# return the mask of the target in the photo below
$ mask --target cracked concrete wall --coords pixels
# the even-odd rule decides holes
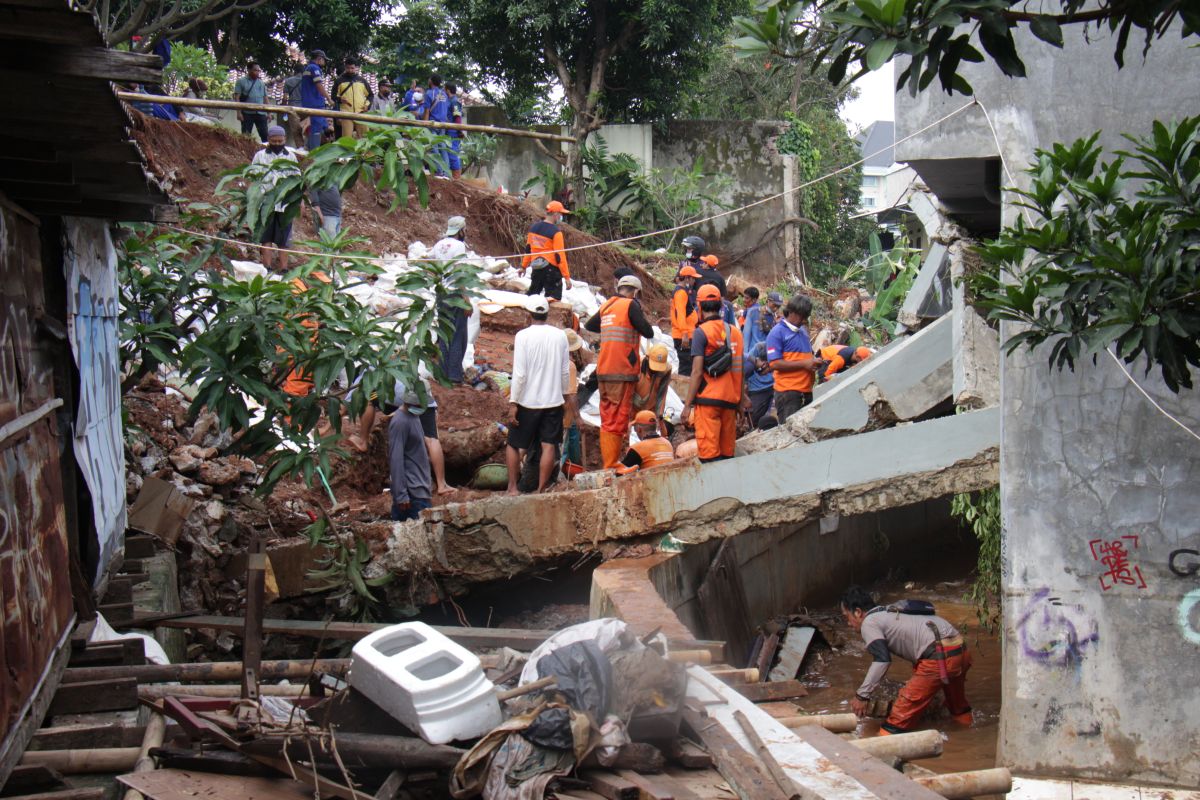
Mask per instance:
[[[916,333],[849,370],[829,384],[830,388],[814,398],[814,402],[791,417],[782,425],[772,430],[753,433],[738,441],[737,453],[746,454],[780,449],[801,442],[812,442],[857,432],[874,430],[924,415],[949,398],[952,390],[952,315],[946,315]]]
[[[691,461],[609,481],[598,489],[571,490],[513,498],[499,497],[432,510],[428,519],[395,525],[390,539],[380,549],[367,573],[372,576],[385,570],[408,576],[434,574],[447,581],[478,582],[507,578],[561,556],[599,549],[606,544],[668,533],[691,544],[753,530],[806,523],[835,514],[847,517],[984,488],[997,483],[999,410],[986,410],[704,465]]]
[[[1195,787],[1200,782],[1200,693],[1195,689],[1200,642],[1200,443],[1156,410],[1108,356],[1080,362],[1072,373],[1048,370],[1045,351],[1015,353],[1001,362],[1003,423],[1001,481],[1003,522],[1004,658],[1000,762],[1018,772]],[[1031,77],[1021,80],[1006,79],[990,64],[966,66],[965,74],[997,126],[1004,154],[1019,183],[1035,150],[1102,131],[1100,142],[1109,150],[1127,146],[1120,133],[1147,134],[1153,119],[1174,120],[1200,109],[1200,82],[1182,77],[1196,74],[1200,53],[1174,29],[1154,41],[1143,63],[1137,42],[1131,42],[1124,71],[1114,67],[1112,36],[1092,28],[1085,43],[1082,30],[1068,30],[1062,51],[1037,42],[1021,28],[1016,41]],[[976,107],[904,146],[898,158],[983,158],[996,150],[981,110]],[[911,100],[905,91],[896,95],[898,137],[935,120],[963,102],[932,89]],[[1200,430],[1200,401],[1195,390],[1174,394],[1137,364],[1130,371],[1151,396],[1193,430]],[[1005,223],[1012,224],[1017,211],[1006,194]],[[1006,324],[1002,339],[1016,332]]]
[[[868,583],[890,570],[917,562],[957,529],[945,497],[921,503],[853,516],[833,515],[802,525],[791,525],[747,532],[733,538],[734,553],[742,576],[750,618],[744,623],[751,627],[773,617],[807,605],[833,602],[849,583]],[[720,543],[713,541],[688,548],[673,559],[660,561],[649,569],[650,578],[668,607],[700,638],[727,640],[726,632],[707,630],[695,597]]]

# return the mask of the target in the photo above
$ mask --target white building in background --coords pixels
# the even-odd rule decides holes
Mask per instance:
[[[862,166],[863,174],[859,207],[862,213],[878,213],[901,205],[912,186],[916,173],[906,165],[896,163],[894,158],[895,122],[880,120],[870,124],[858,135],[857,140],[862,156],[866,159]]]

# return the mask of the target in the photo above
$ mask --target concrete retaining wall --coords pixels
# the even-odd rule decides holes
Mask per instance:
[[[937,550],[937,542],[956,533],[957,527],[949,512],[949,500],[945,498],[875,513],[844,517],[832,516],[807,525],[778,527],[748,532],[731,540],[742,577],[750,619],[744,622],[749,627],[802,606],[833,602],[850,582],[868,583],[892,569],[911,564]],[[649,569],[650,577],[661,597],[697,637],[722,640],[729,638],[726,631],[707,630],[699,612],[695,595],[721,542],[712,541],[688,548],[676,558],[663,561]]]

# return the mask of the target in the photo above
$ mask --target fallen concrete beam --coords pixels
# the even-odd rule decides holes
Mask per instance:
[[[966,291],[962,278],[977,266],[973,263],[981,259],[964,240],[952,244],[949,251],[950,271],[953,282],[953,362],[952,395],[955,405],[962,408],[975,409],[998,405],[1000,401],[1000,359],[999,332],[988,326],[979,313],[967,302]]]
[[[948,251],[944,244],[934,241],[898,313],[898,322],[906,327],[915,329],[927,320],[940,317],[951,310],[952,304]]]
[[[606,543],[672,533],[678,540],[693,543],[781,525],[807,523],[836,513],[845,516],[902,506],[997,484],[1000,412],[994,408],[703,465],[693,461],[614,479],[595,489],[562,491],[514,498],[501,496],[432,510],[428,519],[395,524],[392,535],[368,569],[368,577],[388,571],[404,575],[434,574],[474,582],[504,579],[528,570],[538,563],[576,553],[594,551]]]
[[[920,417],[948,399],[952,390],[953,370],[952,336],[954,324],[949,314],[835,378],[827,390],[777,428],[748,435],[738,442],[738,455],[790,447],[798,442],[812,442],[881,428]]]

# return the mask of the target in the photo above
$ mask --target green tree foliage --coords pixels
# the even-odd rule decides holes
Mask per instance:
[[[259,62],[270,75],[285,77],[299,72],[300,66],[289,52],[289,45],[297,46],[303,54],[322,48],[330,58],[329,71],[335,71],[347,56],[362,56],[368,50],[373,28],[386,8],[391,4],[390,0],[282,0],[259,6],[220,23],[201,26],[195,35],[198,41],[211,45],[224,64],[243,64],[251,60]]]
[[[1096,356],[1110,347],[1128,364],[1147,356],[1146,372],[1156,365],[1171,391],[1192,387],[1191,369],[1200,366],[1200,116],[1169,124],[1155,122],[1150,136],[1129,139],[1133,148],[1104,163],[1096,135],[1037,153],[1037,163],[1029,169],[1031,189],[1017,192],[1031,219],[1020,218],[983,252],[999,270],[974,274],[971,283],[979,304],[992,319],[1019,322],[1024,327],[1004,344],[1007,351],[1050,343],[1050,366],[1073,368],[1077,359]]]
[[[1063,26],[1095,26],[1115,33],[1114,60],[1122,67],[1131,34],[1142,38],[1144,52],[1179,20],[1184,37],[1200,34],[1200,6],[1186,0],[1064,0],[1057,3],[1032,6],[1024,0],[816,0],[768,0],[759,6],[760,14],[741,27],[746,36],[736,43],[746,52],[761,55],[783,53],[818,42],[822,60],[813,63],[813,68],[826,67],[829,81],[839,85],[854,66],[854,76],[879,69],[897,55],[911,56],[910,64],[898,75],[898,85],[906,84],[914,95],[937,79],[945,91],[971,94],[971,87],[958,71],[962,62],[982,62],[985,56],[971,42],[974,32],[987,56],[1009,77],[1024,77],[1027,71],[1014,42],[1013,32],[1024,25],[1041,41],[1057,48],[1063,45]]]
[[[215,99],[231,99],[233,86],[228,68],[218,62],[216,58],[207,48],[181,44],[173,45],[171,62],[163,71],[163,84],[168,93],[174,95],[182,95],[187,88],[189,78],[200,78],[209,86],[206,96]]]
[[[476,71],[469,60],[454,21],[439,0],[421,0],[405,4],[403,12],[396,21],[375,27],[371,37],[371,49],[379,74],[388,76],[406,89],[415,78],[424,87],[431,72],[438,72],[446,81],[462,84],[475,82]]]
[[[579,141],[568,149],[565,160],[569,180],[577,189],[583,180],[581,149],[588,135],[607,121],[638,121],[664,118],[678,107],[680,96],[706,66],[713,49],[705,43],[720,40],[733,14],[744,8],[744,0],[702,0],[686,3],[675,0],[521,0],[501,4],[490,0],[444,0],[463,43],[481,69],[483,78],[508,92],[532,98],[553,80],[562,87],[569,110],[570,131]]]
[[[979,543],[976,570],[976,578],[968,593],[968,599],[975,604],[978,620],[990,632],[994,632],[998,627],[1001,615],[1001,585],[1002,565],[1001,561],[1002,533],[1001,507],[999,488],[993,487],[973,494],[960,494],[951,499],[951,512],[961,523],[969,527]]]
[[[159,40],[176,41],[190,39],[207,26],[231,24],[242,14],[263,5],[267,0],[74,0],[69,4],[76,10],[94,14],[98,26],[109,46],[149,52]]]

